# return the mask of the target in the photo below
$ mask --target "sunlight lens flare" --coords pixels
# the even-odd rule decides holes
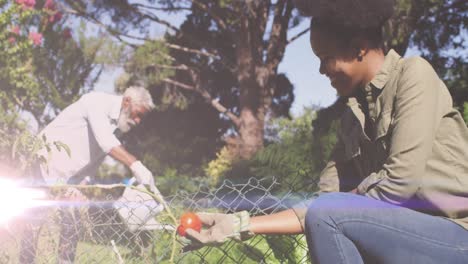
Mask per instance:
[[[0,224],[6,223],[13,218],[20,215],[28,209],[37,206],[39,206],[46,197],[46,193],[42,190],[35,189],[31,188],[26,188],[18,186],[13,181],[2,179],[0,179]]]

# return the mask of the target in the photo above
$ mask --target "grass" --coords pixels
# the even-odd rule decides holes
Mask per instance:
[[[295,261],[291,256],[297,253],[297,248],[284,258],[276,256],[267,240],[261,236],[257,236],[243,243],[231,241],[220,247],[207,247],[188,253],[176,254],[175,263],[241,263],[245,264],[264,263],[305,263],[307,260],[299,261]],[[171,234],[167,232],[158,232],[157,236],[149,246],[141,250],[136,250],[136,245],[124,241],[124,239],[117,244],[118,251],[126,264],[157,263],[165,264],[170,263],[169,259],[171,250]],[[106,244],[95,243],[91,241],[79,241],[77,249],[75,263],[80,264],[96,263],[109,264],[114,264],[119,263],[118,258],[109,242],[111,241],[106,241]],[[42,230],[36,258],[37,263],[57,263],[58,228],[49,228]],[[0,263],[18,263],[19,243],[13,236],[5,236],[0,233]],[[177,242],[177,250],[181,250],[181,245]]]

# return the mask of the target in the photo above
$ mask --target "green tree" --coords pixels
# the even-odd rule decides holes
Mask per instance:
[[[210,103],[222,113],[231,123],[230,128],[232,132],[225,140],[234,156],[244,159],[252,157],[264,144],[264,134],[265,120],[269,114],[278,115],[288,115],[289,108],[293,100],[292,91],[293,87],[287,77],[278,73],[277,68],[283,57],[285,48],[288,43],[288,33],[290,29],[296,27],[300,20],[294,10],[292,1],[201,1],[193,3],[191,7],[192,11],[180,28],[180,32],[168,41],[181,46],[187,46],[197,50],[206,50],[217,56],[213,59],[200,57],[199,55],[182,52],[177,50],[173,52],[176,60],[194,70],[189,70],[185,73],[180,72],[178,78],[179,82],[188,83],[193,87],[193,91],[199,92],[206,101]]]

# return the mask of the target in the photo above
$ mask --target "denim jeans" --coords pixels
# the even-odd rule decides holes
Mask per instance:
[[[305,220],[305,232],[310,253],[313,263],[335,264],[346,263],[410,264],[414,263],[431,264],[468,264],[468,231],[450,220],[422,213],[406,208],[393,205],[364,196],[348,193],[330,193],[321,195],[309,205]]]

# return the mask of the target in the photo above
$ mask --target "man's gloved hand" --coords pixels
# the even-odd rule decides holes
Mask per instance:
[[[152,190],[155,188],[155,184],[153,175],[140,161],[136,161],[131,164],[130,169],[132,172],[138,183],[149,186],[150,190],[154,191]]]
[[[197,213],[203,225],[209,229],[202,229],[200,233],[192,229],[186,229],[186,236],[192,243],[183,248],[184,252],[198,249],[204,246],[218,246],[230,239],[241,241],[245,240],[255,235],[249,231],[250,217],[247,211],[243,211],[232,214],[210,213]]]

